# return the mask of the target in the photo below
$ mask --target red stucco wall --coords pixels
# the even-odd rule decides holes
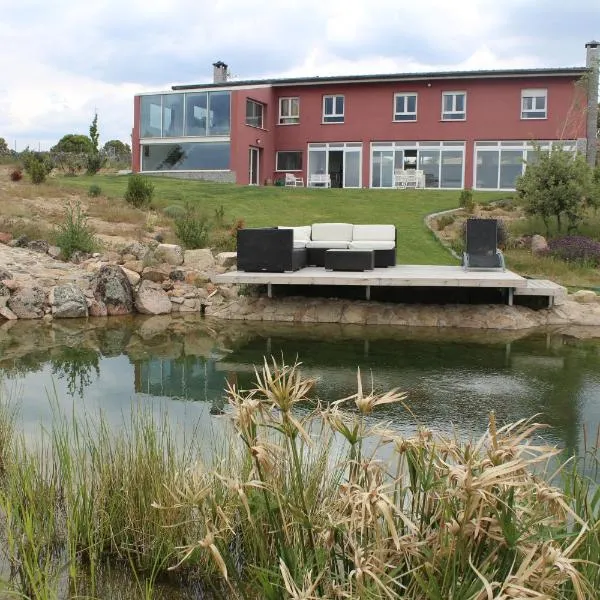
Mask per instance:
[[[135,173],[139,172],[141,167],[140,160],[140,111],[141,101],[139,95],[134,98],[134,116],[132,134],[132,171]]]

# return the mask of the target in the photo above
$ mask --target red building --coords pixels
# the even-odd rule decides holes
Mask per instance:
[[[314,174],[329,174],[333,187],[393,187],[396,170],[422,169],[427,188],[513,189],[517,177],[539,149],[544,152],[557,145],[590,154],[595,150],[598,91],[597,80],[598,42],[590,42],[587,47],[587,67],[546,69],[451,72],[234,81],[228,80],[227,64],[215,62],[213,83],[175,86],[168,92],[137,95],[134,102],[133,171],[260,185],[292,173],[308,184]]]

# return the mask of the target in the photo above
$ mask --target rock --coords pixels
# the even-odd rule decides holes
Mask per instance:
[[[123,271],[127,277],[131,285],[134,287],[138,284],[141,278],[139,273],[136,272],[128,269],[124,267],[121,267]]]
[[[94,298],[98,301],[102,302],[106,305],[107,315],[123,315],[132,313],[134,308],[132,287],[125,273],[121,267],[114,265],[104,265],[93,278],[91,286],[94,292]]]
[[[50,245],[47,251],[48,255],[52,258],[57,259],[61,256],[61,250],[59,247]]]
[[[16,314],[6,306],[0,306],[0,317],[2,317],[7,320],[17,320],[18,318]]]
[[[88,302],[89,315],[93,317],[107,317],[108,313],[106,305],[100,300],[93,299]]]
[[[19,285],[17,281],[13,279],[0,279],[5,287],[10,291],[16,291],[19,287]]]
[[[172,280],[169,279],[162,282],[161,286],[163,290],[168,291],[173,289],[174,288],[174,284]]]
[[[138,258],[134,255],[130,254],[123,254],[122,257],[123,264],[128,263],[126,262],[136,261],[137,259]]]
[[[579,290],[572,295],[572,299],[577,302],[584,304],[591,303],[595,303],[598,298],[597,294],[591,290]]]
[[[0,281],[7,280],[12,280],[12,274],[8,271],[4,269],[0,268]]]
[[[232,300],[238,297],[238,290],[237,286],[225,286],[223,285],[219,287],[219,293],[226,299]]]
[[[101,257],[101,261],[103,262],[116,264],[120,262],[122,258],[120,254],[116,252],[109,251],[104,253]]]
[[[17,238],[12,240],[8,245],[12,247],[25,248],[26,248],[29,242],[29,238],[25,235],[22,235]]]
[[[201,308],[201,304],[200,300],[196,299],[185,299],[180,306],[180,312],[199,312]]]
[[[154,252],[154,256],[157,261],[166,263],[170,265],[178,266],[184,264],[184,254],[181,246],[173,244],[159,244]]]
[[[531,239],[531,250],[533,254],[545,254],[548,250],[548,245],[546,240],[543,236],[539,235],[533,235]]]
[[[79,318],[88,316],[88,310],[86,298],[82,290],[75,285],[71,284],[55,286],[50,290],[49,297],[49,302],[52,314],[55,318]]]
[[[4,244],[8,244],[12,241],[13,237],[11,233],[5,232],[0,232],[0,243]]]
[[[125,260],[125,255],[130,255],[134,257],[138,260],[143,260],[146,255],[147,255],[149,250],[147,246],[138,242],[133,242],[133,243],[124,248],[121,252]]]
[[[182,297],[171,297],[170,299],[173,304],[179,304],[177,305],[183,304],[184,300],[184,298]]]
[[[179,269],[176,269],[169,272],[169,279],[173,281],[185,281],[185,272]]]
[[[74,251],[69,260],[73,263],[75,264],[79,264],[87,260],[92,257],[92,255],[88,253],[80,251]]]
[[[142,280],[148,280],[156,283],[160,283],[164,280],[169,279],[169,270],[161,266],[154,267],[148,266],[143,269],[141,276]]]
[[[139,274],[141,274],[144,268],[144,266],[143,261],[139,260],[132,260],[128,261],[125,261],[122,266],[127,269],[131,271],[133,271]]]
[[[1,285],[0,288],[0,307],[5,307],[10,297],[8,294],[2,294]]]
[[[24,287],[13,294],[7,304],[8,308],[19,318],[24,319],[37,319],[43,317],[44,313],[44,306],[46,299],[46,295],[43,289],[37,286]]]
[[[222,252],[216,255],[216,261],[218,265],[227,269],[233,266],[236,266],[237,262],[237,252]]]
[[[195,271],[204,272],[214,267],[215,265],[215,259],[210,249],[198,249],[196,250],[186,250],[184,254],[184,264],[187,268]]]
[[[171,301],[166,293],[160,286],[153,282],[148,280],[143,280],[136,294],[135,301],[135,305],[139,313],[146,314],[157,315],[170,313],[172,309]]]
[[[47,253],[50,245],[47,241],[43,240],[35,240],[27,243],[27,248],[33,251],[45,254]]]

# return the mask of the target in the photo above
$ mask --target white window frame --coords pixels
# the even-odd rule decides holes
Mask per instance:
[[[294,125],[299,124],[300,120],[300,100],[298,96],[294,97],[279,97],[279,114],[278,125]],[[293,100],[295,100],[297,104],[297,115],[293,115],[291,109]],[[286,102],[288,102],[288,110],[291,112],[288,114],[284,114],[283,107]]]
[[[256,125],[248,122],[247,111],[245,118],[245,123],[247,126],[256,128],[260,129],[264,129],[264,121],[265,117],[266,105],[262,103],[251,98],[246,98],[246,111],[247,109],[247,103],[250,102],[254,104],[262,107],[261,113],[260,124]]]
[[[275,168],[276,172],[302,172],[302,164],[303,152],[300,150],[287,150],[283,151],[276,151],[276,161]],[[300,159],[301,165],[299,169],[278,169],[278,158],[280,153],[296,153],[300,155]]]
[[[393,121],[402,123],[405,122],[413,122],[417,121],[418,101],[418,94],[415,92],[403,92],[394,94],[393,117]],[[413,97],[415,98],[415,108],[414,112],[406,110],[407,102],[406,98]],[[397,100],[400,96],[405,98],[404,104],[405,110],[401,112],[397,111]],[[415,118],[399,119],[398,115],[405,115],[410,116]]]
[[[467,91],[446,91],[442,93],[442,104],[441,121],[465,121],[467,113]],[[459,95],[464,96],[464,111],[456,111],[456,100]],[[449,111],[445,111],[445,98],[449,96],[453,97],[452,106],[453,110]],[[448,118],[447,114],[448,115],[462,115],[462,118]]]
[[[345,94],[334,94],[332,95],[324,95],[322,103],[322,124],[340,124],[344,123],[345,117]],[[326,115],[325,109],[326,99],[332,98],[333,112]],[[343,102],[343,109],[341,113],[337,113],[336,110],[337,98],[342,98]],[[340,117],[343,119],[340,121],[327,121],[326,118],[328,117]]]
[[[536,89],[525,89],[521,90],[521,120],[540,120],[547,119],[548,111],[548,90],[543,88]],[[537,108],[537,101],[540,97],[544,99],[544,108],[542,109]],[[528,98],[533,100],[531,109],[525,109],[525,102]],[[535,116],[526,116],[526,113],[539,113]]]

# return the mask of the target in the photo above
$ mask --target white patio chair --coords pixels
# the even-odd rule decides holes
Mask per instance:
[[[405,189],[406,187],[406,171],[402,169],[395,169],[394,172],[394,183],[393,181],[394,188]]]
[[[285,187],[304,187],[304,181],[302,177],[297,177],[291,173],[285,173]]]

